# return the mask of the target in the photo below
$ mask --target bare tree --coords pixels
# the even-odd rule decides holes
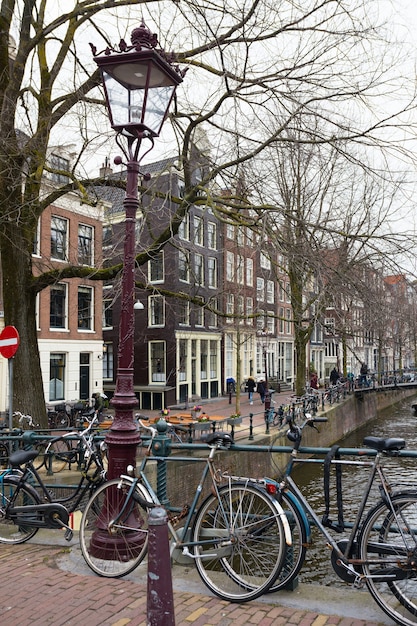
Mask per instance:
[[[37,222],[43,210],[61,195],[74,190],[87,200],[83,167],[92,153],[104,151],[105,134],[100,123],[103,101],[97,88],[100,81],[86,47],[88,40],[103,49],[121,37],[128,38],[126,18],[130,18],[128,28],[135,27],[139,8],[148,23],[166,33],[167,46],[179,51],[178,61],[191,67],[172,120],[185,181],[185,196],[177,201],[178,209],[171,223],[156,234],[152,249],[158,249],[171,239],[191,203],[198,201],[212,204],[233,215],[232,201],[214,197],[210,186],[217,177],[231,189],[239,166],[261,155],[267,147],[294,142],[290,128],[301,111],[321,120],[305,126],[301,142],[331,144],[346,153],[350,142],[389,147],[381,133],[397,124],[396,112],[381,115],[373,103],[389,81],[400,80],[385,52],[394,50],[380,35],[369,0],[352,3],[347,0],[308,0],[300,4],[292,1],[248,0],[237,4],[231,0],[182,0],[178,2],[124,0],[2,0],[0,11],[0,241],[5,317],[6,323],[18,326],[22,341],[15,361],[15,406],[41,415],[44,407],[35,323],[35,294],[60,279],[86,275],[96,279],[114,279],[121,267],[97,270],[68,266],[34,275],[31,253]],[[60,142],[70,132],[80,152],[71,172],[59,172],[69,177],[70,182],[46,194],[42,183],[45,173],[51,169],[47,159],[49,145]],[[211,149],[211,166],[197,186],[193,181],[192,147],[202,135],[203,128]],[[138,258],[139,265],[150,258],[146,250]],[[408,110],[412,100],[401,109]]]

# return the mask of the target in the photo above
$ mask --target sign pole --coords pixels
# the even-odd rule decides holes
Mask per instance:
[[[13,405],[12,407],[13,399],[13,365],[14,357],[8,359],[9,381],[9,432],[11,433],[13,426]]]

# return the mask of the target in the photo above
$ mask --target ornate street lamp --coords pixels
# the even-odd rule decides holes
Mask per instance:
[[[152,34],[142,21],[141,26],[133,30],[131,38],[132,46],[127,46],[125,40],[120,42],[118,51],[107,49],[100,55],[92,45],[94,59],[101,71],[111,126],[117,131],[116,140],[126,159],[127,176],[124,202],[125,218],[125,233],[122,278],[121,308],[119,328],[116,387],[111,403],[115,410],[114,420],[106,438],[109,454],[108,479],[116,478],[125,473],[128,465],[136,466],[136,452],[140,437],[134,421],[134,411],[138,403],[134,391],[134,319],[135,303],[135,232],[136,214],[139,207],[138,184],[140,160],[152,149],[155,137],[159,135],[177,86],[182,82],[183,74],[162,49],[156,49],[158,43],[156,35]],[[129,546],[117,534],[110,536],[108,530],[108,512],[121,504],[117,488],[108,496],[112,501],[110,506],[105,502],[90,542],[90,552],[103,560],[117,558],[128,560],[142,549],[143,535],[139,530],[140,522],[132,515],[130,522]],[[144,140],[150,141],[150,146],[139,159],[139,152]],[[120,156],[114,160],[117,165],[123,162]]]
[[[174,59],[158,48],[158,39],[142,22],[139,28],[133,29],[130,47],[122,40],[117,51],[109,48],[99,55],[92,45],[94,59],[101,71],[111,126],[117,131],[116,140],[126,159],[127,177],[124,202],[125,216],[125,234],[122,279],[121,310],[119,328],[116,388],[111,403],[115,410],[113,424],[106,438],[109,450],[108,478],[114,478],[125,472],[128,465],[135,465],[136,449],[140,439],[134,420],[134,410],[138,405],[133,386],[134,340],[135,275],[135,230],[136,214],[139,207],[138,182],[140,160],[152,149],[154,140],[159,134],[178,85],[182,82],[184,73],[172,63]],[[150,141],[150,146],[138,159],[143,140]],[[122,163],[122,157],[115,157],[115,164]]]

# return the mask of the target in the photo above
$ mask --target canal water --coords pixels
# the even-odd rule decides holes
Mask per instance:
[[[363,438],[368,435],[387,437],[404,437],[408,449],[417,450],[417,417],[411,406],[417,398],[409,398],[379,413],[375,419],[366,423],[363,427],[337,443],[344,448],[363,447]],[[308,550],[304,565],[299,575],[299,581],[305,583],[318,583],[327,585],[346,586],[344,582],[339,579],[333,571],[330,560],[330,551],[325,545],[324,538],[315,527],[312,532],[313,544]],[[320,520],[324,510],[323,465],[319,463],[297,464],[293,475],[299,488],[319,515]],[[355,513],[366,481],[367,468],[343,466],[342,485],[345,522],[350,521]],[[417,459],[410,459],[389,458],[384,465],[386,472],[393,484],[404,486],[417,486]],[[331,479],[331,503],[337,503],[334,489],[335,477],[333,472]],[[330,518],[337,522],[337,510],[334,505],[330,513]],[[338,541],[346,536],[349,532],[335,535]],[[372,496],[375,501],[380,497],[376,489]],[[327,425],[318,423],[319,430],[323,430]]]

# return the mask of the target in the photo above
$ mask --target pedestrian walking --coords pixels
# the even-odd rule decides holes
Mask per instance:
[[[364,362],[363,361],[361,366],[360,373],[360,387],[365,386],[367,385],[367,381],[368,367],[366,363]]]
[[[336,368],[334,367],[330,374],[330,384],[332,385],[336,385],[340,377],[340,375]]]
[[[253,403],[253,394],[256,388],[256,383],[253,377],[250,376],[247,381],[247,384],[248,398],[251,406]]]
[[[265,391],[266,393],[265,381],[261,380],[257,383],[257,392],[259,393],[261,401],[264,405],[265,399]]]
[[[318,377],[316,372],[314,372],[311,374],[310,383],[310,387],[315,390],[316,390],[319,388]]]

